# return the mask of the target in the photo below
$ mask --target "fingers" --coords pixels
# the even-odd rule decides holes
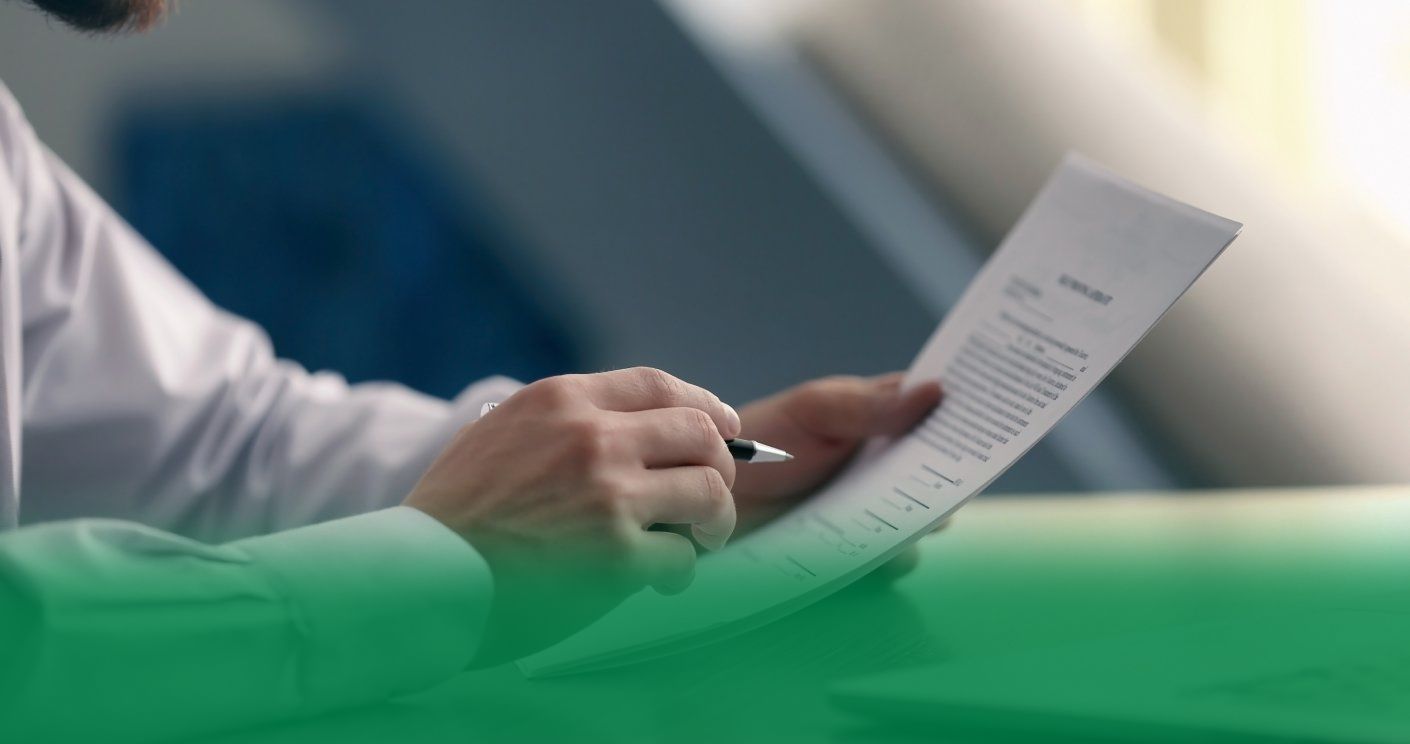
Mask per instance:
[[[635,549],[635,568],[640,582],[651,586],[661,594],[677,594],[687,589],[694,579],[696,557],[694,545],[683,536],[668,532],[640,532]]]
[[[635,443],[643,464],[649,468],[666,468],[689,465],[706,465],[719,471],[728,487],[733,487],[736,471],[736,464],[713,420],[697,408],[669,408],[621,415],[623,430]]]
[[[646,469],[633,479],[636,484],[627,498],[640,525],[663,524],[691,524],[694,536],[707,548],[716,550],[722,547],[734,530],[737,519],[731,489],[735,480],[736,466],[713,420],[697,408],[666,408],[621,415],[623,430],[633,440]]]
[[[901,388],[902,377],[899,372],[872,378],[841,376],[825,378],[806,384],[799,389],[789,412],[803,428],[822,436],[845,441],[851,441],[875,435],[898,435],[908,430],[938,404],[941,396],[939,384],[935,382],[920,383],[903,392]]]
[[[602,409],[623,412],[645,411],[653,409],[686,407],[701,410],[710,416],[723,438],[729,439],[740,435],[740,421],[737,412],[709,391],[683,381],[660,370],[644,367],[639,367],[581,376],[577,380],[592,403]]]
[[[716,550],[721,549],[736,527],[737,515],[733,497],[721,474],[714,468],[702,466],[691,466],[647,471],[638,481],[640,491],[629,496],[636,521],[643,526],[654,524],[690,524],[694,535],[707,549]]]
[[[899,374],[890,404],[884,404],[871,434],[897,436],[908,431],[933,410],[941,402],[942,392],[938,381],[925,381],[903,391],[899,387]]]

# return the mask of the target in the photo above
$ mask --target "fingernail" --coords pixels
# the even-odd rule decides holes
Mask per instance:
[[[722,403],[733,422],[734,435],[727,435],[728,438],[739,434],[742,429],[742,421],[737,411],[731,405]]]
[[[706,548],[712,551],[717,551],[723,548],[728,540],[728,536],[720,536],[705,530],[698,525],[692,525],[692,533],[697,541]]]

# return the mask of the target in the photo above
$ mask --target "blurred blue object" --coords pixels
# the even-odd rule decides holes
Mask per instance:
[[[505,261],[517,248],[482,199],[466,199],[440,178],[402,133],[347,96],[316,96],[256,102],[171,102],[130,110],[118,130],[118,184],[124,216],[217,304],[265,326],[279,354],[315,369],[335,369],[354,381],[388,378],[446,398],[481,376],[500,373],[530,380],[576,368],[576,345],[525,276]],[[465,203],[482,205],[467,214]]]

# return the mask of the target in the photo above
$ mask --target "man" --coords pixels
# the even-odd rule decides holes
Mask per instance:
[[[650,368],[551,378],[523,387],[504,379],[483,380],[449,404],[389,384],[355,385],[275,359],[261,330],[210,305],[39,142],[6,90],[0,90],[0,386],[0,724],[11,732],[157,738],[370,701],[433,684],[468,666],[513,658],[560,639],[645,586],[679,592],[691,581],[697,548],[684,534],[653,526],[685,527],[704,548],[720,548],[737,526],[756,523],[822,484],[869,436],[902,432],[938,402],[934,384],[901,393],[898,378],[831,378],[809,383],[735,411],[707,391]],[[148,28],[164,11],[160,0],[32,0],[71,25],[90,31]],[[736,469],[722,441],[743,433],[791,450],[795,463]],[[483,402],[504,403],[477,421]]]

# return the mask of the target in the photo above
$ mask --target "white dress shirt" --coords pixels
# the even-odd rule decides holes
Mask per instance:
[[[372,700],[428,685],[461,670],[474,653],[492,592],[488,570],[475,550],[432,518],[398,504],[456,429],[474,417],[484,402],[506,397],[517,384],[499,377],[472,386],[450,404],[391,384],[354,384],[277,359],[262,329],[211,305],[38,140],[8,92],[0,85],[0,528],[0,723],[15,732],[27,722],[48,734],[110,718],[119,726],[142,719],[142,705],[153,706],[146,736],[220,727]],[[215,674],[225,690],[246,680],[252,689],[237,705],[202,693]]]

